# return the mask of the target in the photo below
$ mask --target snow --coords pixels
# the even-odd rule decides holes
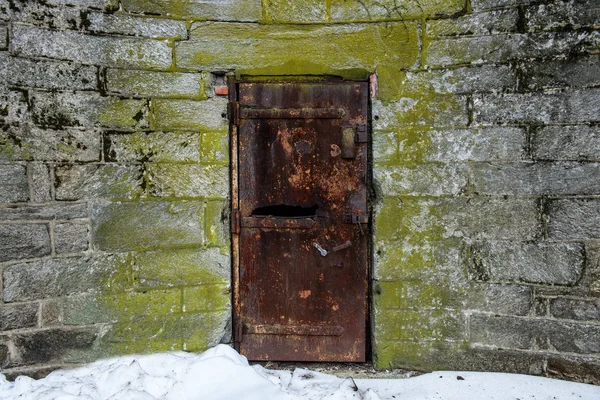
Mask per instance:
[[[368,400],[390,399],[409,400],[431,400],[438,399],[451,400],[476,399],[497,400],[533,400],[600,399],[600,387],[590,385],[522,375],[495,373],[463,372],[435,372],[408,379],[345,379],[319,372],[298,368],[294,371],[270,370],[258,365],[251,366],[246,359],[228,346],[219,345],[201,354],[177,352],[138,356],[128,356],[102,360],[76,369],[55,371],[43,379],[37,380],[22,376],[11,383],[0,373],[0,399],[72,400],[111,399],[143,400],[156,399],[204,399],[217,400],[224,399],[264,400],[324,399],[339,400],[361,399]]]

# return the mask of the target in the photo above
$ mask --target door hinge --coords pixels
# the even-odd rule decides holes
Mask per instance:
[[[231,227],[232,233],[236,234],[240,234],[241,220],[241,214],[239,210],[234,209],[232,212],[231,223]]]
[[[365,224],[369,222],[369,218],[368,215],[364,214],[349,213],[345,213],[344,216],[344,223],[349,224]]]
[[[231,123],[235,125],[239,125],[240,115],[240,104],[237,102],[231,102],[229,103],[228,104],[228,117]]]
[[[240,350],[240,345],[243,341],[243,324],[241,318],[236,318],[235,321],[234,343],[234,349],[239,352]]]
[[[368,134],[367,125],[365,124],[357,124],[355,128],[355,142],[358,143],[367,143],[368,141]]]

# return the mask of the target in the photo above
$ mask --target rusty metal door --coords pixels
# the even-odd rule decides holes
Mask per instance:
[[[367,204],[368,83],[334,80],[316,82],[232,82],[229,89],[232,151],[232,229],[235,320],[234,338],[237,349],[251,360],[364,362],[366,357],[369,216]]]

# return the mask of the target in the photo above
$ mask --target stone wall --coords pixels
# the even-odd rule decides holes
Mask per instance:
[[[226,99],[213,93],[226,74],[275,75],[321,74],[363,80],[376,71],[380,86],[372,104],[372,129],[374,198],[373,247],[372,356],[377,368],[462,369],[519,372],[600,382],[600,6],[597,1],[453,0],[222,0],[0,0],[0,117],[3,126],[0,135],[0,366],[11,376],[21,373],[39,376],[52,369],[115,354],[183,349],[195,352],[231,339],[228,148]]]

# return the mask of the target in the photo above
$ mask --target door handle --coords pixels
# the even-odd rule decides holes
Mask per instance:
[[[348,241],[344,243],[339,245],[332,248],[332,251],[335,252],[348,248],[352,246],[352,242],[350,241]]]

